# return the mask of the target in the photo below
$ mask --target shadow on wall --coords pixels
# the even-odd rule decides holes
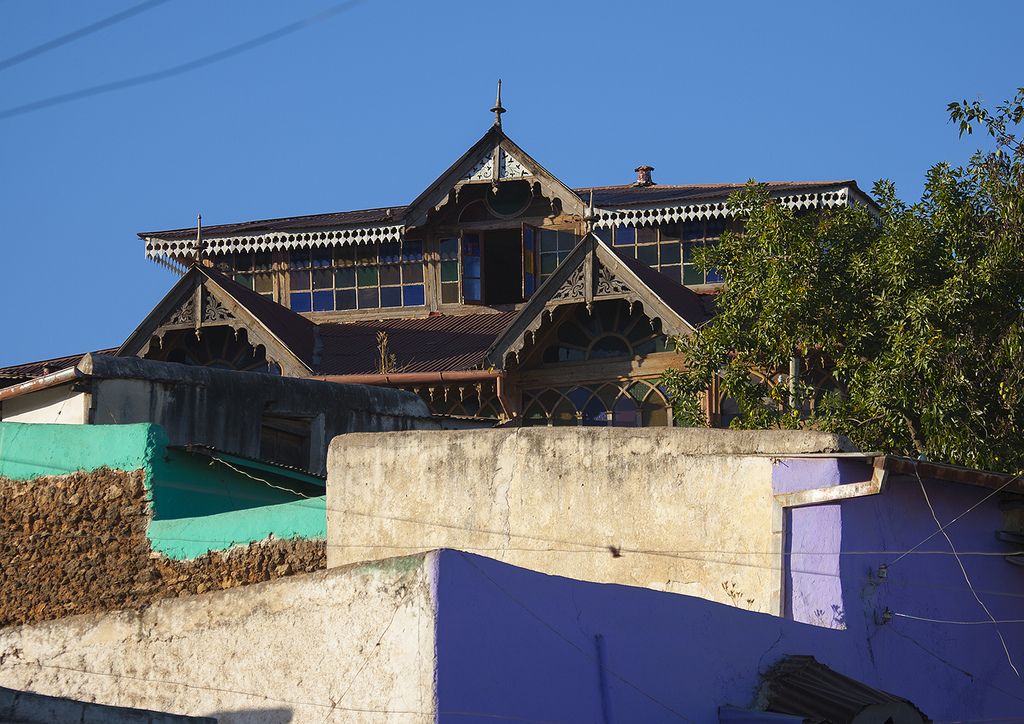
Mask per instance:
[[[254,708],[219,712],[214,712],[208,715],[216,720],[217,724],[286,724],[293,721],[293,710],[288,708],[270,708],[264,709]]]

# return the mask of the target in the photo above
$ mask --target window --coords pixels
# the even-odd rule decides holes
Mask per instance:
[[[289,251],[290,309],[299,312],[305,312],[421,306],[425,304],[425,297],[422,240],[409,240],[402,242],[340,246],[325,249],[297,250]]]
[[[218,256],[215,260],[215,266],[218,270],[234,279],[238,283],[267,297],[273,298],[274,285],[272,272],[273,264],[271,252],[237,252]]]
[[[537,229],[537,251],[539,259],[539,278],[542,283],[569,254],[577,243],[577,238],[572,232],[564,231],[556,231],[548,229]]]
[[[598,426],[629,427],[672,426],[672,413],[665,390],[654,380],[621,381],[623,382],[546,389],[524,392],[523,399],[524,406],[523,423],[528,426]]]
[[[715,268],[706,270],[695,262],[694,253],[700,247],[716,243],[724,230],[726,222],[722,219],[708,219],[666,224],[649,227],[617,226],[611,234],[611,243],[622,252],[659,271],[674,281],[688,285],[712,284],[722,282],[722,277]],[[608,235],[606,230],[602,238]]]
[[[446,304],[457,304],[463,301],[473,303],[482,301],[483,287],[480,238],[478,234],[465,233],[461,238],[448,238],[440,240],[441,278],[441,303]]]

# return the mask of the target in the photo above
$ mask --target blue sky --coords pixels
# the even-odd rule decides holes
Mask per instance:
[[[190,226],[200,210],[207,224],[397,204],[410,201],[488,128],[496,78],[504,79],[505,131],[569,185],[629,183],[638,164],[655,165],[654,179],[664,183],[855,178],[866,191],[877,178],[892,178],[906,200],[919,197],[924,170],[937,160],[963,161],[981,140],[960,140],[944,114],[947,101],[965,97],[997,102],[1024,83],[1019,45],[1024,5],[1016,2],[539,2],[365,0],[348,11],[248,53],[171,79],[0,120],[0,212],[0,365],[118,345],[177,279],[145,258],[137,231]],[[68,91],[169,67],[249,39],[334,5],[331,0],[172,0],[119,24],[0,72],[0,110]],[[138,0],[0,0],[0,60],[134,5]]]

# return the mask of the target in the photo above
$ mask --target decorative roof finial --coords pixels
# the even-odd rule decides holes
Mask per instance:
[[[501,106],[501,80],[498,78],[496,104],[491,110],[495,115],[494,125],[500,129],[502,125],[501,114],[507,111]]]
[[[201,216],[201,212],[197,216],[197,229],[194,262],[198,263],[202,261],[203,255],[202,229]]]

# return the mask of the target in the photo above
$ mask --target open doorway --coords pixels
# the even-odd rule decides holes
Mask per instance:
[[[522,279],[522,234],[520,228],[489,230],[483,234],[484,252],[483,256],[485,285],[483,303],[490,305],[513,304],[523,302]]]

